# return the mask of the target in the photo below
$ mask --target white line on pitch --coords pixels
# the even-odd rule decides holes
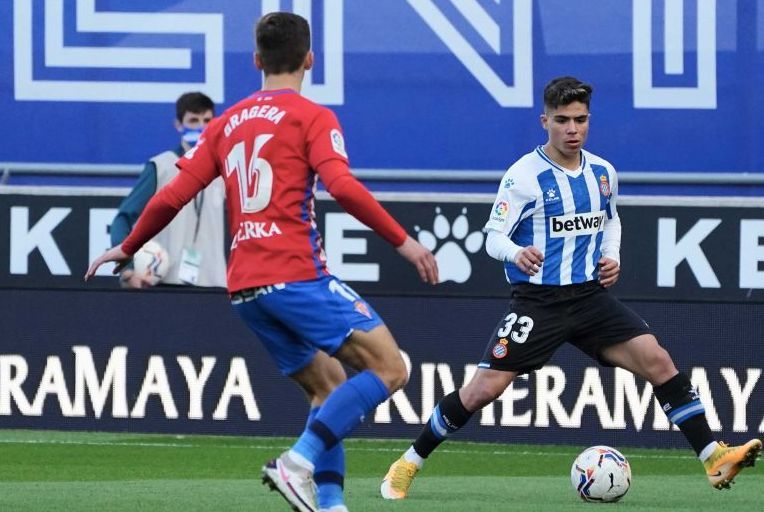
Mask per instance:
[[[0,439],[0,444],[74,445],[91,446],[138,447],[179,448],[223,448],[269,450],[284,450],[289,448],[291,444],[254,445],[200,444],[160,442],[125,442],[103,441],[54,440],[28,439],[24,440],[14,439]],[[496,455],[549,456],[569,457],[575,454],[573,452],[549,451],[529,451],[493,450],[489,452],[481,451],[478,453]],[[667,459],[696,459],[693,455],[629,454],[628,459],[653,459],[658,460]],[[371,447],[355,447],[346,445],[345,450],[351,452],[362,452],[395,453],[401,452],[401,448]],[[438,450],[439,453],[462,454],[473,454],[478,452],[472,450],[443,448]]]

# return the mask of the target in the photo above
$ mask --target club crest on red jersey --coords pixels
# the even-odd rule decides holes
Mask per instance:
[[[360,300],[358,300],[354,302],[354,307],[355,311],[371,319],[372,317],[371,313],[366,303]]]

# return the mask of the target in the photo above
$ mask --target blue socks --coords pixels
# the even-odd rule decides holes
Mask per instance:
[[[332,448],[319,457],[316,463],[313,477],[317,487],[318,502],[319,508],[329,508],[344,504],[344,498],[343,494],[345,469],[344,448],[341,441]],[[309,425],[315,418],[320,408],[317,407],[310,410],[308,417],[307,424]]]
[[[367,370],[360,373],[347,381],[332,392],[321,407],[312,409],[309,414],[306,429],[291,449],[315,465],[313,477],[317,487],[319,508],[327,508],[344,504],[343,492],[345,467],[343,439],[362,421],[366,415],[390,395],[383,382],[372,372]]]
[[[353,430],[357,425],[361,423],[366,415],[389,396],[387,388],[377,375],[367,369],[348,380],[332,392],[303,433],[292,448],[297,453],[316,465],[323,454],[333,448]]]

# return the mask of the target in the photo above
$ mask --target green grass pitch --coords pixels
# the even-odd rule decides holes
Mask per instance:
[[[0,430],[0,512],[95,512],[150,511],[154,512],[237,511],[261,512],[290,510],[281,497],[260,483],[260,466],[289,446],[290,439],[202,436],[183,436]],[[347,503],[351,511],[419,512],[438,511],[466,512],[511,510],[534,511],[714,511],[761,510],[764,493],[764,471],[757,467],[743,471],[731,491],[717,491],[708,486],[700,464],[688,450],[621,449],[632,464],[634,478],[630,492],[617,504],[590,504],[580,501],[572,489],[569,478],[570,462],[583,447],[481,444],[450,441],[433,455],[415,481],[409,499],[390,503],[379,497],[379,484],[389,465],[408,444],[402,441],[351,440],[346,443],[348,474],[346,485]]]

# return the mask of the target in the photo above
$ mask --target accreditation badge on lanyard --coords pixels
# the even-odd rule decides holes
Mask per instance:
[[[201,215],[204,199],[204,191],[201,191],[194,199],[194,208],[196,215],[196,224],[192,246],[183,248],[178,274],[179,280],[187,284],[193,285],[197,285],[202,261],[201,253],[196,248],[196,242],[198,237],[200,225]]]

